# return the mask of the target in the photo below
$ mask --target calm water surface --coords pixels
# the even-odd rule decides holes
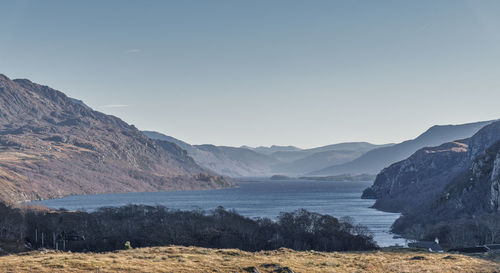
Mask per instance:
[[[83,210],[88,211],[105,206],[120,206],[130,204],[161,205],[174,209],[187,210],[198,208],[205,210],[211,210],[221,205],[227,209],[235,209],[238,213],[250,217],[266,217],[274,219],[282,212],[290,212],[302,208],[318,213],[331,215],[336,217],[351,216],[357,222],[367,226],[375,234],[375,239],[380,246],[405,245],[404,239],[393,239],[393,234],[389,233],[391,224],[398,218],[400,214],[383,212],[370,208],[375,200],[365,200],[360,198],[362,191],[373,182],[334,182],[303,180],[290,179],[277,181],[255,178],[257,179],[248,179],[244,182],[238,182],[238,187],[218,190],[190,191],[179,191],[136,193],[108,194],[69,196],[64,198],[32,202],[55,208],[63,208],[73,210]]]

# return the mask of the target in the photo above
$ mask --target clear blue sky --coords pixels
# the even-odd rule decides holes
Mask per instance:
[[[397,142],[414,137],[433,124],[452,124],[500,118],[500,1],[268,1],[189,1],[1,1],[0,22],[0,72],[12,78],[26,78],[58,89],[73,97],[81,99],[94,109],[117,116],[141,129],[156,130],[195,144],[208,143],[223,145],[293,145],[309,147],[344,141]]]

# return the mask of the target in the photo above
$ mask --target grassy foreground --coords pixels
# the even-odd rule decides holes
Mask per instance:
[[[293,272],[336,272],[500,272],[500,261],[492,258],[488,259],[451,254],[435,254],[422,252],[400,251],[381,251],[373,252],[327,253],[311,251],[301,252],[285,249],[252,253],[238,250],[224,250],[189,247],[170,246],[168,247],[157,247],[118,251],[106,253],[75,253],[48,251],[44,252],[31,252],[0,257],[0,267],[3,272],[49,272],[53,273],[64,272],[210,272]]]

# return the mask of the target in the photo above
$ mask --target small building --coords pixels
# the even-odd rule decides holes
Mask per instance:
[[[436,240],[437,241],[420,241],[408,243],[408,247],[412,248],[425,249],[431,252],[443,252],[443,250],[439,244],[440,243]]]

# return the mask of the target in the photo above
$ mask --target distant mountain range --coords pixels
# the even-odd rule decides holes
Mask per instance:
[[[9,202],[58,197],[66,195],[112,192],[148,191],[178,189],[204,189],[231,186],[231,182],[213,172],[200,167],[183,149],[168,141],[151,140],[133,126],[127,124],[118,118],[94,111],[78,100],[72,99],[57,90],[24,79],[12,80],[0,74],[0,201]]]
[[[371,150],[367,152],[358,158],[348,162],[332,166],[316,171],[309,173],[309,175],[336,175],[349,173],[352,174],[359,174],[364,173],[375,174],[379,172],[384,168],[409,156],[419,149],[430,146],[435,146],[440,144],[458,139],[467,138],[473,135],[483,127],[493,121],[485,121],[458,125],[437,125],[432,127],[416,138],[394,145]]]
[[[429,146],[433,146],[457,139],[470,137],[484,126],[493,121],[486,121],[459,125],[451,125],[433,126],[415,139],[396,144],[375,145],[367,142],[352,142],[335,144],[309,149],[302,149],[292,146],[277,146],[252,148],[248,146],[234,147],[207,145],[192,145],[167,135],[151,131],[145,131],[144,134],[151,138],[173,142],[187,151],[190,156],[200,165],[215,172],[232,177],[269,176],[276,174],[291,176],[328,176],[345,175],[376,174],[389,165],[406,158],[419,149]]]
[[[306,174],[334,165],[352,161],[353,160],[374,149],[392,146],[394,144],[376,145],[365,142],[352,142],[348,143],[340,143],[316,148],[287,152],[277,152],[269,155],[282,162],[272,167],[275,173],[281,173],[291,175],[301,175]]]
[[[274,174],[297,175],[301,175],[310,171],[319,169],[332,164],[346,162],[356,158],[368,151],[376,148],[389,146],[392,144],[384,145],[376,145],[364,142],[343,143],[331,145],[310,149],[302,149],[291,146],[277,146],[253,148],[246,146],[238,147],[234,147],[207,145],[190,145],[185,142],[157,132],[149,131],[142,132],[149,137],[155,139],[173,142],[187,151],[190,156],[199,164],[204,167],[218,173],[234,177],[263,176],[269,176]]]
[[[278,152],[291,152],[303,150],[299,148],[294,146],[281,146],[273,145],[269,147],[261,146],[255,148],[248,146],[241,146],[241,148],[246,148],[254,151],[259,153],[269,155]]]
[[[172,137],[157,132],[147,131],[142,131],[145,135],[153,139],[168,141],[175,143],[186,151],[200,165],[215,172],[225,175],[234,177],[249,176],[265,176],[271,173],[271,166],[278,162],[274,159],[264,154],[261,154],[246,148],[206,145],[191,145]]]

